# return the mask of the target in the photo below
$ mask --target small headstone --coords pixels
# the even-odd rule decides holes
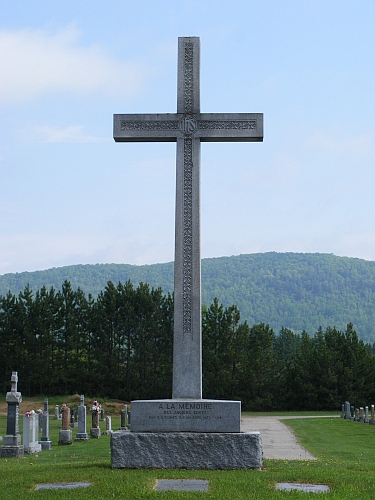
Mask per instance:
[[[49,417],[48,404],[48,400],[46,397],[44,400],[43,418],[42,435],[41,441],[39,442],[43,451],[48,451],[52,449],[52,441],[50,440],[49,431]]]
[[[351,402],[347,401],[345,403],[345,414],[344,418],[350,420],[351,418],[350,407],[350,403]]]
[[[104,413],[104,409],[101,408],[100,413],[100,421],[104,421],[105,420]]]
[[[84,395],[80,395],[80,405],[78,408],[78,431],[76,435],[75,441],[85,441],[89,440],[89,439],[86,428],[86,407],[84,404]]]
[[[106,429],[103,434],[112,434],[113,432],[111,424],[111,416],[107,416],[106,419]]]
[[[368,406],[365,406],[365,416],[364,423],[369,423],[369,410]]]
[[[24,454],[32,454],[39,453],[42,449],[42,448],[38,441],[39,415],[32,410],[26,413],[23,419],[23,434]]]
[[[340,417],[343,418],[345,418],[345,404],[342,404],[342,408],[341,415]]]
[[[70,408],[65,404],[63,404],[61,412],[62,414],[62,428],[59,432],[59,440],[58,444],[61,445],[71,445],[72,443],[72,431],[70,428]]]
[[[182,479],[180,480],[158,479],[156,482],[154,489],[158,491],[165,491],[169,490],[182,491],[208,491],[209,481],[207,480]]]
[[[60,418],[59,406],[57,405],[56,404],[55,409],[54,420],[59,420]]]
[[[355,414],[354,407],[352,404],[350,408],[351,410],[351,420],[355,420]]]
[[[11,381],[11,391],[6,394],[6,401],[8,405],[7,420],[7,430],[3,440],[4,444],[0,449],[0,457],[4,458],[13,457],[18,458],[24,456],[24,447],[21,443],[21,437],[19,433],[19,405],[22,401],[22,397],[21,393],[17,391],[17,387],[18,377],[17,372],[12,372]]]

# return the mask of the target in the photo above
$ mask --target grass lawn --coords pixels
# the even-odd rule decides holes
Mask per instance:
[[[329,485],[332,492],[319,494],[334,499],[373,499],[375,495],[375,426],[333,418],[302,419],[285,421],[294,431],[303,445],[320,460],[314,461],[303,461],[265,460],[261,471],[248,470],[232,471],[145,470],[112,470],[110,466],[110,437],[104,434],[97,440],[92,439],[88,442],[74,442],[69,446],[58,446],[58,433],[61,422],[50,419],[50,436],[53,442],[52,450],[33,455],[27,455],[21,459],[0,459],[0,496],[1,500],[33,498],[47,499],[106,499],[110,498],[125,499],[188,499],[192,498],[223,499],[273,499],[316,498],[314,493],[276,491],[274,487],[277,482],[303,482]],[[185,478],[209,480],[209,492],[153,491],[155,479],[181,479]],[[90,487],[71,490],[34,490],[37,483],[92,482]],[[6,417],[0,417],[0,435],[5,435]],[[120,417],[112,416],[112,429],[117,430],[120,424]],[[105,430],[105,423],[101,421],[102,431]],[[73,439],[77,430],[73,428]]]

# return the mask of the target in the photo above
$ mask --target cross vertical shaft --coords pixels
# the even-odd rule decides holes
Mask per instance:
[[[199,71],[199,38],[179,38],[178,57],[178,84],[177,111],[183,115],[182,126],[185,135],[177,139],[176,194],[175,239],[174,294],[174,339],[173,362],[173,381],[172,398],[202,398],[202,368],[201,313],[201,268],[200,245],[200,140],[189,134],[190,129],[195,127],[190,119],[200,112]]]

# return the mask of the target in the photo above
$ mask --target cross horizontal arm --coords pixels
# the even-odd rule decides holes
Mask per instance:
[[[157,141],[168,142],[176,142],[178,138],[188,137],[199,138],[202,142],[221,141],[246,141],[259,142],[263,141],[263,113],[206,113],[184,114],[178,114],[130,114],[114,115],[114,141],[119,142],[153,142]]]

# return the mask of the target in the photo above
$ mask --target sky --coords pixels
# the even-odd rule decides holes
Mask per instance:
[[[113,139],[113,113],[176,113],[177,96],[177,45],[179,36],[199,36],[201,45],[201,112],[264,113],[264,141],[260,143],[202,143],[201,152],[201,258],[275,251],[280,252],[329,253],[375,261],[375,112],[375,2],[371,0],[163,0],[91,1],[21,0],[0,3],[0,274],[40,270],[76,264],[121,263],[142,265],[173,261],[174,257],[174,237],[176,145],[172,143],[115,143]]]

